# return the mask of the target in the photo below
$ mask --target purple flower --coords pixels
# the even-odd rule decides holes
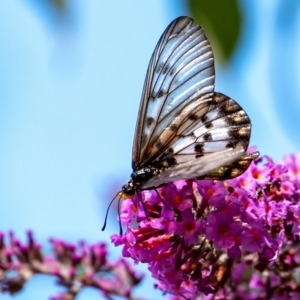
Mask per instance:
[[[64,292],[56,296],[50,298],[54,300],[74,300],[81,290],[86,287],[92,287],[97,289],[108,298],[117,295],[126,299],[131,298],[132,290],[142,280],[142,276],[137,276],[133,270],[124,259],[120,259],[113,262],[108,260],[108,252],[105,244],[99,243],[89,246],[82,241],[77,245],[65,242],[64,240],[50,239],[52,247],[52,256],[44,255],[41,251],[41,246],[33,239],[33,234],[30,230],[27,234],[27,243],[23,243],[15,237],[12,231],[9,235],[8,243],[4,238],[4,234],[0,232],[0,271],[1,277],[0,284],[1,292],[6,292],[12,294],[18,293],[34,274],[42,274],[55,276],[59,285],[64,288]],[[115,242],[121,242],[116,237]]]
[[[197,242],[198,240],[198,236],[203,230],[203,225],[201,221],[202,220],[195,220],[194,214],[192,213],[191,209],[187,209],[181,213],[182,220],[180,222],[172,220],[168,223],[168,227],[166,230],[167,233],[172,235],[177,234],[181,234],[184,239],[185,244],[190,245]]]
[[[217,249],[222,249],[220,248],[228,249],[234,246],[234,244],[239,242],[239,237],[242,231],[242,226],[241,222],[234,221],[231,215],[223,213],[211,212],[208,216],[207,221],[206,232],[206,236],[209,240],[213,241],[214,244]]]
[[[152,274],[158,280],[157,287],[166,292],[187,299],[196,299],[201,295],[207,299],[227,297],[236,298],[255,299],[262,297],[280,298],[280,288],[288,284],[290,297],[297,295],[299,286],[293,284],[293,275],[300,266],[300,245],[299,241],[300,227],[300,156],[293,155],[285,157],[283,164],[277,164],[267,156],[252,162],[248,170],[238,177],[224,182],[207,180],[197,181],[181,181],[167,184],[155,191],[142,191],[143,206],[135,196],[134,201],[137,211],[128,210],[129,204],[125,202],[121,210],[121,220],[127,229],[123,237],[114,236],[113,241],[116,246],[122,245],[124,255],[133,259],[136,263],[143,262],[147,263]],[[279,270],[290,270],[286,279],[286,273]],[[133,228],[135,220],[140,222]]]
[[[285,156],[284,159],[284,164],[288,170],[288,174],[291,180],[291,181],[298,182],[299,184],[300,178],[300,154],[291,154],[293,155]]]

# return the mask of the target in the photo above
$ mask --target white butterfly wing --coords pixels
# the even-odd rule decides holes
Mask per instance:
[[[176,135],[178,127],[191,113],[192,110],[200,107],[203,115],[208,109],[208,103],[212,100],[214,89],[214,61],[211,47],[207,39],[201,26],[197,25],[192,27],[193,19],[189,17],[180,17],[173,21],[167,28],[161,37],[155,49],[150,61],[145,81],[137,122],[133,147],[133,160],[132,165],[134,170],[142,168],[152,162],[155,158],[166,150],[168,144]]]

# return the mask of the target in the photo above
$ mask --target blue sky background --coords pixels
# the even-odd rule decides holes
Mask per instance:
[[[24,240],[26,229],[33,229],[38,240],[44,243],[52,236],[74,242],[84,239],[92,244],[100,240],[109,241],[109,236],[118,230],[116,221],[112,218],[105,233],[100,232],[111,189],[117,188],[126,182],[131,172],[131,149],[136,118],[147,65],[155,45],[166,26],[177,16],[188,14],[183,1],[159,0],[143,1],[96,1],[72,0],[72,17],[68,27],[59,27],[54,16],[38,1],[2,0],[0,4],[0,192],[1,209],[0,226],[2,231],[13,230]],[[252,145],[256,145],[262,154],[268,154],[278,161],[285,154],[299,151],[299,102],[300,38],[299,4],[293,0],[285,4],[286,0],[251,1],[241,0],[245,24],[242,38],[235,54],[226,70],[217,66],[216,89],[236,99],[249,114],[253,124]],[[58,290],[52,278],[40,276],[33,279],[15,299],[46,299]],[[147,293],[149,299],[162,299],[161,293],[153,290],[150,277],[135,294],[140,295]],[[77,299],[100,299],[98,292],[91,289],[81,293]],[[120,256],[120,249],[111,247],[113,257]],[[285,11],[297,17],[285,18],[280,12]],[[0,299],[13,299],[8,295],[0,295]],[[139,270],[147,270],[142,265]]]

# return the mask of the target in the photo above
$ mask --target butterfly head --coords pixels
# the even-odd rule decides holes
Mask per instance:
[[[130,179],[126,185],[123,185],[122,189],[119,194],[122,198],[133,198],[134,195],[137,187],[136,186],[135,182],[131,179]]]
[[[131,198],[134,196],[135,192],[142,189],[141,186],[142,188],[143,183],[144,183],[154,176],[159,174],[159,169],[155,167],[149,166],[148,166],[135,171],[131,174],[131,178],[127,183],[127,184],[123,186],[120,195],[123,198]]]

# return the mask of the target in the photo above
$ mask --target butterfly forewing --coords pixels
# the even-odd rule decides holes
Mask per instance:
[[[179,127],[182,127],[185,122],[194,109],[201,107],[203,115],[208,110],[209,104],[212,100],[214,88],[214,62],[211,47],[205,35],[203,30],[199,25],[192,27],[193,19],[188,17],[180,17],[172,22],[167,28],[160,39],[151,58],[146,77],[138,117],[133,148],[133,169],[136,170],[152,164],[159,156],[168,151],[170,143],[175,142],[178,138],[177,132]]]

